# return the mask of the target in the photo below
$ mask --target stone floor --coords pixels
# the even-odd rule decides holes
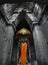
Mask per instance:
[[[38,65],[36,60],[34,62],[33,60],[30,64],[29,62],[28,65]],[[17,65],[19,65],[18,63]]]

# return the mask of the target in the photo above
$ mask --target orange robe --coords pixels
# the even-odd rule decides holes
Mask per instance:
[[[19,60],[21,63],[21,65],[26,65],[27,59],[27,43],[25,41],[23,44],[22,42],[21,49],[21,54]]]

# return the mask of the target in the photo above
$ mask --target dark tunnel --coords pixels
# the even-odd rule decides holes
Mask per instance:
[[[26,41],[28,43],[28,51],[27,54],[28,54],[28,62],[30,63],[30,62],[33,62],[33,61],[38,61],[36,60],[35,47],[34,47],[34,40],[33,40],[33,35],[31,34],[31,36],[27,40],[25,38],[21,39],[21,41],[16,37],[16,32],[22,28],[25,28],[28,29],[30,32],[33,32],[31,30],[28,23],[26,22],[26,20],[24,19],[20,21],[16,28],[17,31],[15,31],[15,33],[14,33],[14,42],[13,42],[12,57],[11,57],[11,65],[13,65],[13,64],[16,65],[17,63],[19,63],[18,58],[19,58],[20,54],[18,55],[17,54],[20,53],[21,50],[20,49],[21,46],[20,45],[22,41],[25,42]],[[29,47],[31,52],[30,52],[31,57],[29,57]],[[19,52],[17,51],[20,50]],[[24,40],[24,41],[23,41]],[[19,47],[18,46],[19,46]]]

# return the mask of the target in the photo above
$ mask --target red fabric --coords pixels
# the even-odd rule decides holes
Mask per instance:
[[[27,61],[27,44],[28,43],[24,42],[21,47],[21,53],[20,60],[22,63]]]

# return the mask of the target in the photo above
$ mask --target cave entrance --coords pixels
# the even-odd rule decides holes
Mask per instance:
[[[16,28],[15,34],[14,34],[14,42],[13,42],[12,56],[11,56],[11,65],[18,65],[19,62],[19,55],[20,55],[20,51],[22,51],[20,49],[21,46],[20,46],[20,40],[22,40],[22,42],[26,42],[25,40],[27,39],[27,43],[28,43],[28,51],[27,51],[27,55],[28,55],[28,61],[30,64],[32,64],[32,61],[35,61],[36,60],[35,47],[34,47],[34,40],[33,40],[33,35],[32,35],[32,32],[29,25],[25,19],[22,19],[17,26]],[[16,34],[20,29],[25,28],[28,29],[31,32],[31,35],[29,37],[26,37],[26,35],[23,35],[21,36],[21,39],[20,38],[17,38]],[[20,51],[19,51],[20,50]],[[27,65],[28,65],[28,64]]]

